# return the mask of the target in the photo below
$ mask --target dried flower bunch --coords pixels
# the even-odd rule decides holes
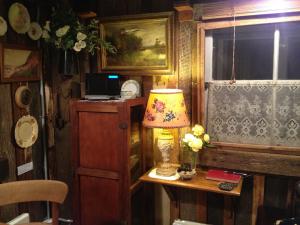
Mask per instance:
[[[42,37],[46,42],[51,44],[60,49],[67,50],[73,50],[77,52],[84,50],[92,54],[101,47],[112,53],[116,52],[116,48],[109,43],[101,39],[99,33],[99,22],[97,19],[93,19],[86,23],[82,23],[72,9],[66,9],[62,7],[54,7],[52,10],[51,19],[47,21],[43,27]]]

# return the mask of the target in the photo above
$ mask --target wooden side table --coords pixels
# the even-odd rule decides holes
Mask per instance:
[[[192,189],[197,190],[203,192],[211,192],[218,193],[224,195],[224,225],[234,225],[234,219],[235,213],[232,209],[232,204],[233,206],[232,200],[236,197],[240,196],[242,188],[243,180],[242,178],[237,186],[231,191],[223,191],[218,188],[219,181],[209,180],[205,178],[206,174],[206,171],[198,170],[195,176],[190,180],[178,180],[172,181],[149,177],[150,170],[141,177],[140,176],[140,180],[144,182],[154,183],[162,185],[168,195],[170,202],[170,220],[173,221],[178,218],[180,218],[179,201],[177,191],[178,188]],[[204,202],[206,198],[200,200]],[[200,222],[206,222],[205,220]],[[205,205],[204,203],[200,205]],[[206,208],[205,211],[206,214]]]

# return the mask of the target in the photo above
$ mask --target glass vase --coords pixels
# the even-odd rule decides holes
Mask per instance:
[[[59,74],[61,74],[67,76],[71,76],[75,75],[79,73],[79,65],[78,54],[73,51],[74,50],[62,50],[60,51],[59,60],[59,71],[58,69]]]
[[[190,149],[186,147],[184,149],[183,147],[182,153],[182,157],[181,164],[190,165],[191,169],[195,175],[196,172],[196,169],[198,161],[198,152],[195,152]]]

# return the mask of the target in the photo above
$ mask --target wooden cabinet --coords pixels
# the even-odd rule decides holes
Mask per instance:
[[[71,102],[72,142],[72,156],[74,176],[73,210],[75,225],[104,225],[131,224],[131,199],[132,191],[137,189],[139,183],[138,178],[143,174],[142,137],[142,126],[141,122],[143,118],[145,102],[144,98],[139,98],[123,101],[89,101],[79,100]]]

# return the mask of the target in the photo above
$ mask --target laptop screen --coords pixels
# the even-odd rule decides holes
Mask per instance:
[[[96,95],[102,96],[100,95],[113,96],[119,96],[121,87],[120,84],[120,76],[116,74],[86,74],[85,81],[85,95]]]

